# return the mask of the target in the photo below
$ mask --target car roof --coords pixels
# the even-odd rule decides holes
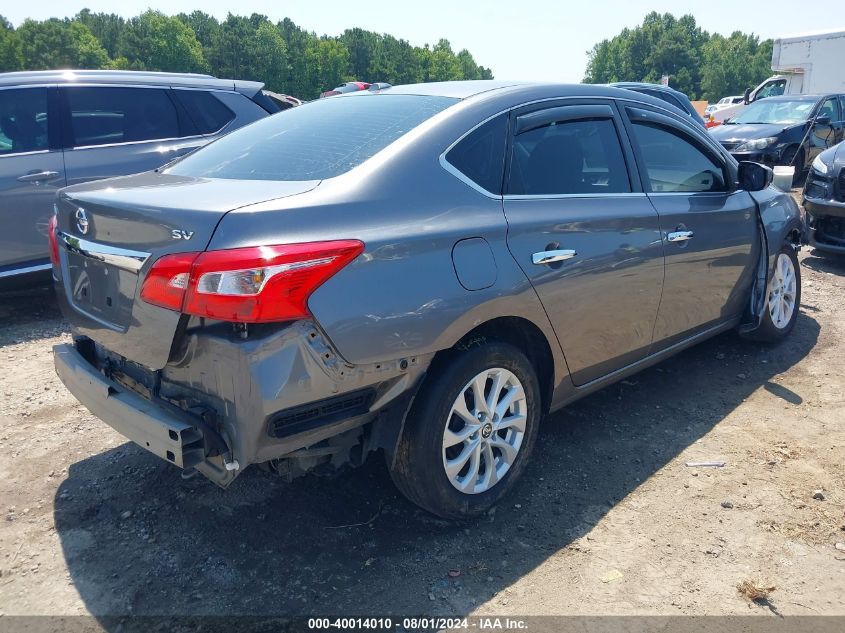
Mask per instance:
[[[41,71],[25,71],[0,73],[0,87],[26,85],[92,83],[139,85],[165,85],[182,87],[205,88],[245,92],[257,91],[264,85],[260,82],[220,79],[204,74],[114,70],[86,70],[61,69]]]
[[[433,82],[392,86],[378,90],[368,90],[338,95],[338,97],[353,98],[371,94],[394,95],[401,94],[408,95],[449,97],[463,100],[482,95],[487,96],[509,92],[541,90],[547,91],[553,90],[561,97],[573,96],[619,98],[630,99],[632,92],[624,88],[608,84],[571,84],[552,82],[483,80]],[[644,102],[665,105],[665,103],[642,93],[636,93]]]
[[[403,94],[423,96],[437,96],[464,99],[486,92],[511,87],[517,85],[529,85],[529,82],[504,81],[492,80],[469,80],[465,81],[456,81],[434,82],[400,85],[392,86],[378,90],[379,94]]]

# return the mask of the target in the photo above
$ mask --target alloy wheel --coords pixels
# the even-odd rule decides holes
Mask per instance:
[[[779,253],[775,263],[773,276],[769,283],[768,300],[768,308],[772,323],[779,329],[785,329],[791,321],[796,307],[796,294],[797,284],[794,266],[791,258],[784,253]]]
[[[443,465],[450,483],[458,490],[467,494],[478,494],[487,491],[499,482],[513,465],[523,441],[527,416],[527,399],[522,385],[515,374],[504,368],[491,368],[480,372],[461,389],[450,411],[442,442]]]

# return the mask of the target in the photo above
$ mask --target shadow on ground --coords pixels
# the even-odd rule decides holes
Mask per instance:
[[[845,255],[823,252],[813,248],[802,260],[801,265],[818,272],[840,275],[845,275]]]
[[[307,477],[288,485],[256,468],[251,468],[226,492],[199,478],[182,481],[179,471],[129,443],[73,464],[55,499],[55,522],[72,580],[90,613],[98,616],[132,614],[378,614],[465,613],[527,573],[592,529],[606,512],[696,440],[704,435],[760,386],[794,404],[802,396],[774,386],[770,379],[804,358],[816,343],[820,328],[814,319],[802,312],[793,336],[775,348],[746,342],[731,334],[719,336],[626,381],[597,393],[552,416],[542,428],[533,461],[513,493],[488,516],[464,525],[441,521],[415,508],[398,495],[378,455],[363,467],[332,480]]]

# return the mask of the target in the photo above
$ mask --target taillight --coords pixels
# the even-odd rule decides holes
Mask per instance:
[[[244,248],[164,256],[155,262],[142,285],[141,298],[150,303],[189,314],[227,321],[252,323],[290,320],[309,316],[307,300],[317,288],[361,253],[365,245],[355,239],[337,241]]]
[[[181,311],[183,306],[189,282],[191,268],[200,253],[196,252],[189,252],[164,256],[157,260],[146,276],[141,291],[141,298],[146,302],[176,311]]]
[[[50,254],[50,258],[53,266],[59,266],[59,253],[57,235],[56,233],[57,229],[57,216],[53,213],[48,223],[48,237]]]

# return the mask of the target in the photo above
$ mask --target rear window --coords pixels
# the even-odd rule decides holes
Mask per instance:
[[[338,176],[359,165],[426,120],[458,101],[454,98],[410,95],[363,95],[320,100],[266,118],[233,132],[195,152],[166,170],[170,174],[187,176],[229,179],[294,181],[323,179]]]
[[[185,107],[191,120],[195,125],[200,134],[210,134],[218,132],[234,118],[234,113],[210,92],[201,90],[188,90],[178,89],[174,93],[181,104]]]

